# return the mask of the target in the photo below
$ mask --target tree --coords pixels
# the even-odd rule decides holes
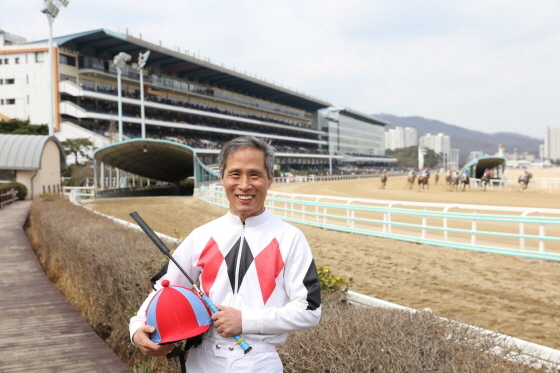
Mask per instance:
[[[89,155],[86,152],[88,147],[93,145],[89,139],[85,138],[76,138],[74,139],[67,139],[61,143],[65,150],[65,154],[68,155],[73,154],[75,157],[75,164],[80,165],[78,158],[80,156],[90,159]]]
[[[48,125],[34,125],[30,124],[29,120],[24,121],[15,119],[14,120],[4,121],[0,121],[0,134],[14,134],[37,135],[48,135],[49,133]]]
[[[418,146],[410,146],[412,147],[400,148],[393,150],[387,149],[385,154],[397,158],[397,166],[404,167],[417,167],[418,163]],[[439,159],[437,154],[431,149],[427,149],[427,152],[424,156],[424,161],[425,167],[432,168],[437,167]]]

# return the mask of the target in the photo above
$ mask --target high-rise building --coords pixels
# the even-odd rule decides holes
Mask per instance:
[[[556,161],[560,160],[560,127],[547,126],[545,129],[544,148],[544,158],[551,160]]]
[[[417,131],[415,128],[407,127],[403,128],[398,126],[396,128],[387,130],[385,133],[385,148],[392,150],[413,146],[418,146],[418,140]]]
[[[427,148],[433,150],[437,154],[441,153],[445,154],[449,154],[451,149],[451,145],[450,136],[439,133],[436,136],[429,134],[429,133],[419,138],[419,145]]]

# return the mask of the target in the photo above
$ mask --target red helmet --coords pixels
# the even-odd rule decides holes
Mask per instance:
[[[210,311],[199,295],[192,290],[184,287],[169,285],[169,280],[165,280],[161,283],[163,287],[156,294],[148,306],[146,323],[156,328],[154,332],[150,334],[150,338],[154,343],[161,344],[179,341],[199,335],[207,331],[212,323]]]

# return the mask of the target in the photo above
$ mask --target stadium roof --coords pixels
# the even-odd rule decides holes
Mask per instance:
[[[83,55],[112,60],[119,52],[125,52],[133,56],[132,63],[137,59],[140,52],[151,51],[145,67],[159,69],[169,74],[191,81],[219,88],[297,108],[312,112],[332,105],[329,103],[291,90],[211,63],[193,56],[176,51],[130,36],[103,29],[99,29],[61,37],[54,38],[55,42],[61,47],[76,51]]]
[[[471,175],[473,175],[473,177],[480,178],[484,172],[485,168],[491,169],[501,165],[505,166],[507,159],[503,157],[491,156],[486,156],[488,157],[483,157],[472,160],[465,165],[463,169],[467,168],[471,171]]]
[[[356,110],[350,108],[344,107],[331,107],[326,109],[333,112],[337,112],[344,115],[363,121],[367,122],[372,124],[385,126],[389,124],[380,120],[370,115],[362,113]]]
[[[60,165],[61,169],[67,169],[66,158],[63,147],[59,140],[53,136],[29,135],[20,135],[4,134],[0,136],[0,169],[13,170],[37,170],[41,169],[41,161],[44,149],[48,141],[54,141],[58,147],[60,154]]]
[[[190,176],[194,176],[194,159],[196,152],[189,146],[166,140],[144,139],[132,139],[98,148],[93,153],[93,158],[97,160],[131,173],[152,179],[171,182],[178,182]]]

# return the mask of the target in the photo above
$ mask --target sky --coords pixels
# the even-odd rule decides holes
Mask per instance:
[[[104,28],[112,31],[130,34],[175,50],[188,51],[219,65],[273,82],[326,101],[336,106],[345,106],[366,114],[384,113],[399,116],[419,116],[487,133],[506,131],[543,139],[546,126],[560,126],[560,2],[555,0],[522,1],[518,0],[338,0],[197,0],[94,0],[70,0],[68,7],[62,8],[53,25],[54,37]],[[25,37],[30,41],[48,39],[49,28],[41,0],[0,0],[0,30]]]

